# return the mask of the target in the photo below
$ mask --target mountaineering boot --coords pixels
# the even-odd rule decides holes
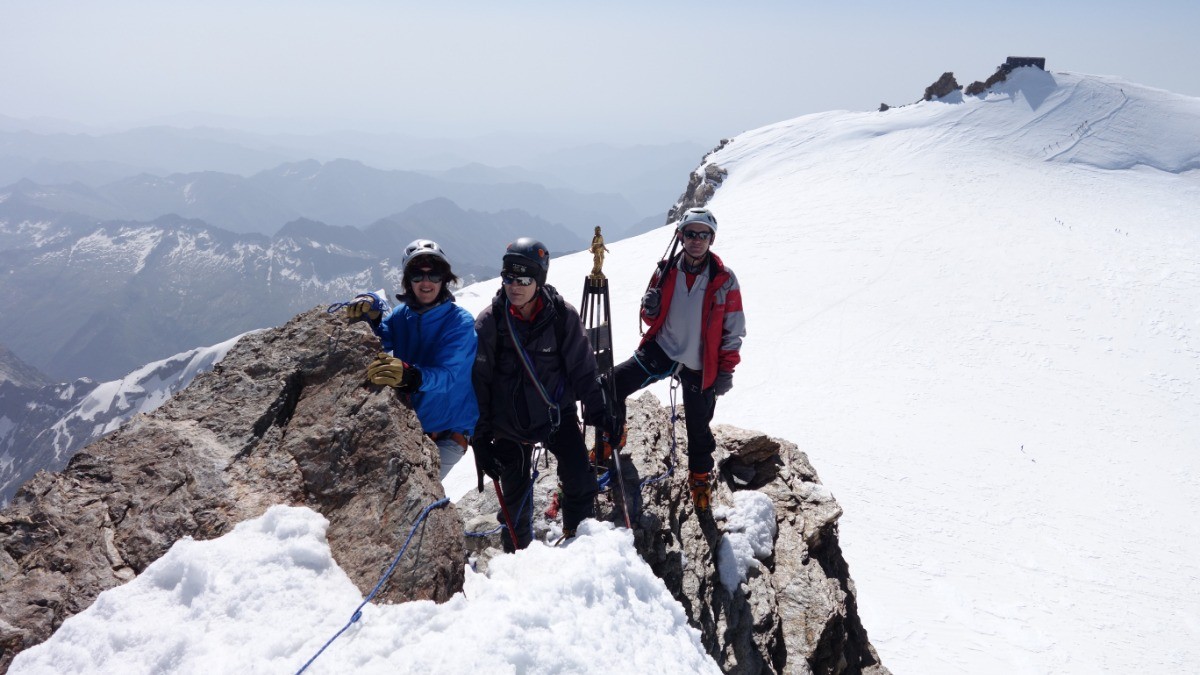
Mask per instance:
[[[589,459],[593,465],[605,465],[611,457],[614,449],[619,450],[625,447],[627,438],[627,429],[623,423],[617,435],[610,431],[597,431],[594,445],[589,454]]]
[[[602,466],[606,465],[608,460],[611,456],[612,451],[612,447],[609,443],[605,442],[597,435],[597,439],[595,445],[589,452],[589,461],[594,466]]]
[[[697,511],[706,511],[710,509],[711,495],[711,485],[709,481],[709,472],[689,472],[689,485],[694,506]]]
[[[576,528],[565,528],[564,526],[561,536],[554,542],[553,546],[559,546],[568,540],[573,539],[577,536]]]

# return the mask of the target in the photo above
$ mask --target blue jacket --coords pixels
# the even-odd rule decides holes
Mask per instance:
[[[420,313],[402,303],[384,317],[378,329],[383,349],[419,369],[422,377],[420,389],[411,395],[411,403],[426,433],[451,431],[472,435],[479,416],[475,393],[472,384],[472,369],[477,349],[474,320],[469,312],[449,299]]]

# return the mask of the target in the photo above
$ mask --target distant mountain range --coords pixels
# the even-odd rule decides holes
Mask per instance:
[[[315,137],[267,135],[207,128],[150,127],[114,133],[84,133],[45,121],[26,129],[22,121],[0,116],[0,178],[12,178],[0,191],[0,315],[0,343],[51,380],[112,379],[141,364],[250,330],[271,326],[313,306],[343,300],[362,290],[399,291],[401,251],[414,238],[433,238],[441,244],[464,281],[495,275],[503,245],[520,236],[537,236],[557,254],[585,249],[597,225],[611,242],[661,224],[704,149],[689,144],[619,147],[604,144],[546,150],[509,139],[477,139],[471,142],[427,142],[396,136],[337,134]],[[330,159],[343,151],[397,167],[444,150],[447,162],[414,170],[372,167],[358,160]]]
[[[196,220],[167,215],[149,222],[94,220],[55,213],[16,197],[0,202],[0,266],[9,272],[0,279],[0,314],[17,319],[0,324],[0,342],[53,379],[70,380],[85,376],[100,380],[115,378],[145,362],[254,329],[271,326],[313,306],[347,299],[358,292],[383,288],[391,295],[400,289],[402,249],[408,242],[421,237],[437,238],[463,280],[495,275],[505,243],[534,231],[556,252],[580,250],[585,242],[565,229],[516,210],[493,213],[463,210],[447,199],[430,200],[378,220],[363,230],[300,219],[287,224],[274,236],[232,233]]]
[[[362,227],[431,199],[448,199],[467,209],[489,212],[520,210],[555,226],[566,228],[581,240],[598,224],[609,231],[624,230],[642,218],[620,194],[582,194],[565,189],[552,189],[530,182],[474,183],[450,181],[415,172],[378,170],[348,159],[323,163],[310,160],[282,165],[249,177],[210,171],[164,176],[141,174],[92,188],[79,182],[63,185],[42,185],[25,178],[0,190],[0,200],[41,207],[50,211],[75,213],[103,220],[147,221],[169,214],[198,220],[235,233],[273,234],[285,223],[302,217],[334,225]]]
[[[262,134],[202,127],[185,129],[163,126],[147,127],[111,133],[80,133],[78,127],[0,117],[0,186],[29,180],[40,186],[67,186],[76,183],[98,190],[105,199],[134,197],[147,188],[145,179],[123,183],[143,174],[168,181],[151,191],[159,194],[191,184],[198,191],[194,205],[155,211],[149,204],[116,202],[125,212],[87,213],[98,217],[149,219],[169,213],[199,218],[233,231],[271,234],[286,221],[302,216],[337,224],[359,226],[427,199],[446,196],[465,208],[489,211],[518,208],[574,229],[583,210],[593,225],[623,227],[669,208],[680,192],[688,172],[695,167],[707,148],[695,143],[625,146],[606,144],[555,146],[532,139],[493,137],[463,140],[419,139],[402,136],[345,132],[317,135]],[[205,193],[217,179],[197,176],[209,172],[247,178],[263,173],[294,170],[283,166],[310,161],[326,166],[325,191],[355,170],[354,179],[405,185],[389,188],[401,198],[363,214],[331,204],[332,214],[295,208],[275,219],[245,221],[203,210]],[[335,162],[347,157],[388,176],[382,178]],[[269,210],[262,213],[249,211],[241,216],[272,215]],[[512,185],[529,184],[519,191]]]

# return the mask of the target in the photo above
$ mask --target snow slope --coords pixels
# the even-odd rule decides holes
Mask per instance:
[[[881,112],[812,114],[740,135],[711,158],[730,173],[709,204],[721,223],[714,248],[741,280],[748,330],[733,391],[718,404],[716,421],[758,429],[799,442],[845,510],[840,539],[858,589],[861,617],[886,666],[898,673],[1006,673],[1185,672],[1200,669],[1200,461],[1200,183],[1200,101],[1107,78],[1021,69],[982,99],[960,96]],[[636,303],[670,233],[664,229],[608,246],[618,354],[636,346]],[[574,299],[591,262],[587,255],[553,261],[550,281]],[[475,312],[496,287],[495,282],[466,289],[462,302]]]
[[[211,541],[181,540],[130,583],[104,592],[87,610],[67,620],[51,639],[16,656],[9,673],[16,675],[79,673],[294,673],[310,663],[305,673],[611,673],[721,672],[702,647],[699,632],[687,625],[684,610],[638,555],[628,532],[589,520],[580,529],[586,535],[559,549],[536,543],[526,550],[493,560],[487,577],[468,570],[463,591],[441,605],[429,601],[364,606],[362,617],[335,639],[363,597],[333,559],[324,536],[328,521],[310,509],[274,506],[261,517],[239,524],[232,533]]]

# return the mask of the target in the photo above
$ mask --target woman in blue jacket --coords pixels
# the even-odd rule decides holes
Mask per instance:
[[[368,367],[367,376],[372,383],[393,388],[408,399],[424,430],[439,447],[442,480],[464,453],[479,416],[472,380],[472,369],[477,349],[473,315],[456,304],[448,286],[457,280],[445,255],[437,243],[430,240],[416,240],[406,247],[403,262],[403,293],[396,296],[401,303],[392,311],[381,291],[358,295],[346,308],[350,320],[367,320],[380,338],[384,352]]]

